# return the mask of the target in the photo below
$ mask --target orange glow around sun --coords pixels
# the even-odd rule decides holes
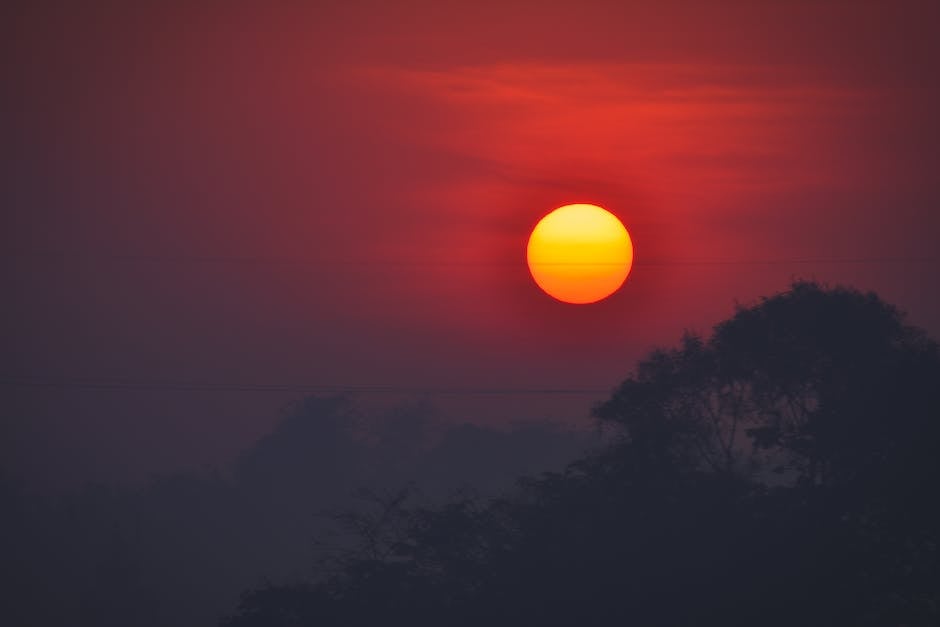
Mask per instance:
[[[549,295],[565,303],[584,304],[596,302],[613,294],[624,282],[631,269],[633,261],[633,246],[629,234],[619,219],[607,210],[592,204],[569,204],[556,209],[541,219],[531,233],[527,248],[527,262],[533,278],[538,286]]]

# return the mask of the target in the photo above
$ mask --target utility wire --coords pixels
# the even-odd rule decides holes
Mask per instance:
[[[0,258],[8,260],[36,260],[70,262],[103,263],[125,262],[130,263],[217,264],[284,266],[369,266],[412,267],[429,266],[444,267],[465,266],[472,267],[525,265],[525,261],[462,262],[430,260],[357,259],[294,257],[185,255],[108,254],[56,252],[7,252],[0,254]],[[940,262],[940,258],[925,256],[894,256],[890,257],[843,257],[839,258],[811,257],[752,259],[639,259],[634,261],[635,266],[714,266],[739,265],[831,264],[884,264],[935,263]],[[575,265],[568,261],[560,265]],[[592,263],[588,265],[603,265]]]
[[[371,385],[319,385],[280,383],[245,383],[153,380],[143,379],[107,379],[6,375],[1,375],[0,386],[28,388],[44,388],[102,390],[174,391],[187,392],[206,391],[210,392],[309,393],[390,394],[467,396],[528,395],[594,395],[610,393],[611,389],[591,388],[518,388],[496,387],[442,387]]]

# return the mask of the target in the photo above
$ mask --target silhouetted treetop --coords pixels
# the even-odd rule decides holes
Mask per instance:
[[[458,498],[442,507],[416,507],[396,496],[370,514],[347,517],[363,529],[361,551],[347,556],[340,570],[322,582],[263,588],[245,595],[238,613],[223,623],[227,627],[322,625],[521,625],[552,626],[624,624],[671,626],[704,625],[777,627],[851,625],[940,625],[940,506],[936,498],[940,469],[940,366],[936,344],[904,323],[901,313],[872,294],[798,281],[787,291],[738,310],[707,339],[687,333],[677,348],[654,350],[594,413],[599,422],[616,427],[621,437],[559,471],[521,479],[516,493],[497,499]]]
[[[937,426],[932,412],[937,406],[936,390],[940,385],[936,346],[920,331],[905,325],[898,310],[875,296],[844,288],[826,289],[814,283],[796,282],[790,290],[748,307],[740,307],[732,318],[717,325],[709,339],[687,334],[678,349],[654,351],[607,401],[596,407],[593,414],[603,423],[618,425],[632,453],[652,464],[727,472],[768,474],[774,471],[784,479],[821,483],[846,480],[863,472],[867,464],[884,462]]]

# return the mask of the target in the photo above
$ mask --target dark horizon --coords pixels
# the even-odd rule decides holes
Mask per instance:
[[[366,408],[347,396],[308,397],[287,407],[275,430],[241,453],[231,467],[162,475],[137,486],[92,485],[58,497],[26,490],[8,476],[0,476],[0,496],[11,512],[2,530],[10,582],[0,612],[22,625],[212,625],[231,627],[334,624],[369,625],[380,617],[392,624],[517,624],[520,617],[541,624],[569,624],[575,614],[667,624],[748,624],[786,596],[792,602],[768,624],[832,624],[832,620],[904,620],[924,627],[936,619],[937,561],[931,559],[940,512],[931,499],[940,443],[940,347],[875,294],[797,281],[790,289],[743,308],[705,335],[685,334],[676,344],[651,351],[591,414],[599,429],[593,433],[533,423],[508,430],[441,423],[427,404]],[[606,591],[621,578],[639,587],[628,610]],[[671,594],[677,577],[692,607],[662,606],[655,598]],[[742,591],[733,611],[721,594],[722,580]],[[647,578],[665,567],[668,579]],[[546,598],[544,588],[562,586]]]

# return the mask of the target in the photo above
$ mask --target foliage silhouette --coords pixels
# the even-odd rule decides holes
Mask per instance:
[[[349,398],[306,398],[287,408],[278,427],[245,451],[228,472],[163,476],[137,487],[96,486],[56,498],[25,492],[14,479],[0,473],[0,553],[0,580],[8,583],[0,595],[0,623],[21,627],[131,625],[138,627],[184,627],[213,624],[236,604],[240,591],[266,580],[279,582],[311,577],[322,572],[322,555],[344,557],[324,565],[341,570],[361,537],[339,532],[323,512],[353,507],[352,495],[365,485],[376,495],[395,494],[400,486],[415,484],[425,502],[441,501],[452,485],[469,484],[485,493],[494,493],[521,473],[559,466],[581,452],[588,440],[545,426],[502,431],[480,427],[436,425],[427,409],[403,406],[363,408]]]
[[[347,555],[340,569],[325,579],[288,586],[269,586],[244,594],[237,613],[221,623],[226,627],[321,625],[604,625],[934,625],[940,623],[940,517],[935,496],[940,472],[940,361],[935,343],[903,322],[902,314],[873,295],[798,281],[787,291],[736,312],[706,339],[688,333],[677,349],[653,351],[595,412],[596,420],[617,430],[614,443],[569,465],[563,472],[523,478],[515,495],[489,500],[463,496],[442,507],[410,506],[401,497],[381,504],[395,529],[383,537],[372,525],[359,553]]]

